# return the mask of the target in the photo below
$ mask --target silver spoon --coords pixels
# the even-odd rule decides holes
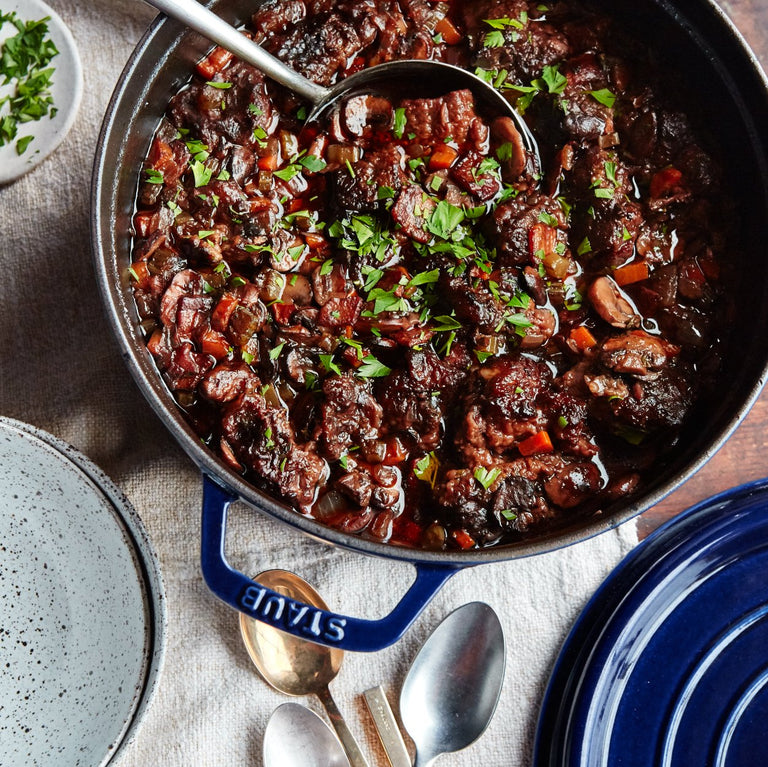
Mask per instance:
[[[320,717],[304,706],[294,703],[287,703],[278,707],[270,718],[265,731],[263,743],[263,753],[264,767],[351,767],[340,743],[331,730]]]
[[[411,665],[400,695],[400,711],[403,724],[416,745],[415,767],[429,767],[437,756],[466,748],[482,735],[491,720],[500,696],[505,668],[505,642],[500,622],[494,610],[484,603],[475,602],[460,607],[445,618],[426,641]]]
[[[149,4],[226,49],[242,60],[250,63],[272,79],[311,102],[313,106],[307,121],[313,121],[324,111],[344,96],[371,92],[378,84],[399,95],[405,95],[416,90],[420,92],[427,86],[431,95],[443,95],[450,91],[467,88],[488,111],[490,116],[507,116],[512,118],[521,136],[525,149],[539,157],[538,147],[526,124],[505,98],[490,85],[468,71],[452,65],[430,60],[403,60],[384,63],[356,72],[329,88],[318,85],[297,73],[195,0],[145,0]]]

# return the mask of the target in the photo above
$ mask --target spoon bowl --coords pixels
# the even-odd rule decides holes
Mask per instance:
[[[369,767],[331,695],[328,684],[338,675],[343,657],[343,650],[317,644],[309,640],[301,639],[241,613],[239,619],[242,637],[250,658],[265,681],[278,691],[291,696],[316,695],[324,707],[353,767]],[[258,582],[293,601],[304,603],[328,611],[328,606],[311,585],[293,573],[282,570],[270,570],[255,576]]]
[[[494,609],[483,603],[475,602],[460,607],[445,618],[425,642],[409,669],[400,696],[400,711],[402,720],[416,747],[415,767],[428,767],[440,754],[458,751],[467,747],[480,737],[490,722],[497,706],[503,683],[505,664],[505,643],[501,625]]]
[[[372,93],[395,94],[399,97],[437,97],[458,89],[468,89],[490,117],[510,117],[520,135],[524,147],[540,165],[538,146],[526,123],[513,107],[497,90],[480,78],[462,68],[432,60],[402,60],[383,63],[354,73],[329,88],[314,83],[286,65],[239,31],[195,0],[145,0],[148,4],[181,22],[255,67],[275,81],[311,102],[313,107],[306,122],[315,121],[340,102],[355,95]]]
[[[287,703],[278,707],[271,716],[264,734],[263,749],[264,767],[350,767],[350,763],[339,742],[325,722],[308,708],[295,703]]]

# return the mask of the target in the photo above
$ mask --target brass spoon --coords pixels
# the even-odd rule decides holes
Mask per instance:
[[[250,658],[265,681],[278,691],[293,696],[316,695],[327,712],[329,719],[343,746],[352,767],[369,767],[359,747],[332,698],[328,685],[337,676],[343,657],[343,650],[336,648],[328,647],[295,637],[240,613],[240,625],[242,636]],[[291,599],[326,610],[328,606],[310,584],[291,572],[280,570],[269,570],[254,577],[257,582]]]

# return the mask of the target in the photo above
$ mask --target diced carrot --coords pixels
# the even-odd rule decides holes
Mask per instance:
[[[294,302],[274,302],[271,306],[276,323],[280,325],[288,325],[290,321],[290,318],[296,309]]]
[[[362,360],[360,358],[356,349],[352,347],[347,346],[342,352],[342,356],[349,365],[355,368],[359,368],[362,364]]]
[[[452,147],[446,144],[440,144],[434,150],[429,159],[429,169],[434,170],[449,169],[458,157],[458,151]]]
[[[174,155],[173,151],[169,144],[156,137],[151,146],[148,158],[150,165],[156,170],[163,172],[167,169],[170,164],[175,164]]]
[[[219,360],[227,356],[230,351],[230,346],[223,334],[212,329],[207,329],[203,334],[201,340],[201,350],[204,354],[208,354]]]
[[[385,457],[382,463],[386,465],[393,465],[401,463],[407,459],[409,452],[401,440],[397,437],[392,437],[387,440]]]
[[[627,264],[615,270],[613,277],[615,281],[619,286],[623,286],[648,279],[649,275],[648,263],[644,261],[640,261]]]
[[[572,329],[569,336],[576,346],[578,350],[583,351],[590,349],[596,346],[597,342],[590,330],[585,326],[582,325]]]
[[[538,453],[551,453],[554,449],[550,438],[547,432],[543,430],[519,443],[518,448],[522,456],[529,456]]]
[[[554,228],[542,222],[536,222],[529,230],[528,234],[530,255],[535,257],[537,253],[541,256],[556,253],[555,249],[557,245],[557,230]]]
[[[314,232],[308,232],[304,234],[304,240],[309,248],[315,250],[322,248],[327,244],[327,240],[321,234]]]
[[[153,222],[154,214],[150,212],[140,212],[135,215],[133,223],[137,236],[144,238],[148,237],[153,228]]]
[[[289,213],[293,213],[306,208],[306,201],[302,198],[293,198],[288,204],[287,208]]]
[[[279,158],[275,153],[258,158],[257,163],[259,169],[269,171],[274,171],[278,169],[279,163]]]
[[[220,332],[225,331],[228,326],[231,316],[240,301],[233,293],[224,293],[211,313],[211,324],[213,329]]]
[[[465,530],[461,529],[452,531],[451,535],[462,550],[467,550],[476,547],[476,541]]]
[[[226,67],[233,58],[233,54],[221,47],[217,46],[203,59],[198,63],[196,69],[198,74],[206,80],[211,80],[215,75]]]
[[[147,344],[148,351],[154,356],[158,358],[161,354],[163,332],[161,329],[157,329],[152,334]]]
[[[669,195],[673,191],[681,186],[682,178],[682,172],[672,166],[670,166],[657,172],[653,177],[650,184],[650,193],[652,198],[658,198]]]
[[[463,36],[451,20],[447,17],[443,17],[435,26],[435,32],[441,35],[444,42],[449,45],[455,45],[461,42],[463,38]]]
[[[145,287],[150,278],[150,273],[146,262],[138,261],[131,264],[131,275],[133,279],[138,287]]]
[[[409,545],[412,547],[418,547],[422,539],[422,527],[412,520],[407,518],[404,514],[395,519],[393,533],[390,540]]]

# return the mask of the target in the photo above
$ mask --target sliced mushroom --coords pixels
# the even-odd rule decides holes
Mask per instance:
[[[588,296],[599,316],[606,322],[614,327],[625,329],[639,326],[641,318],[631,300],[612,279],[606,276],[601,276],[596,279],[589,288]]]

